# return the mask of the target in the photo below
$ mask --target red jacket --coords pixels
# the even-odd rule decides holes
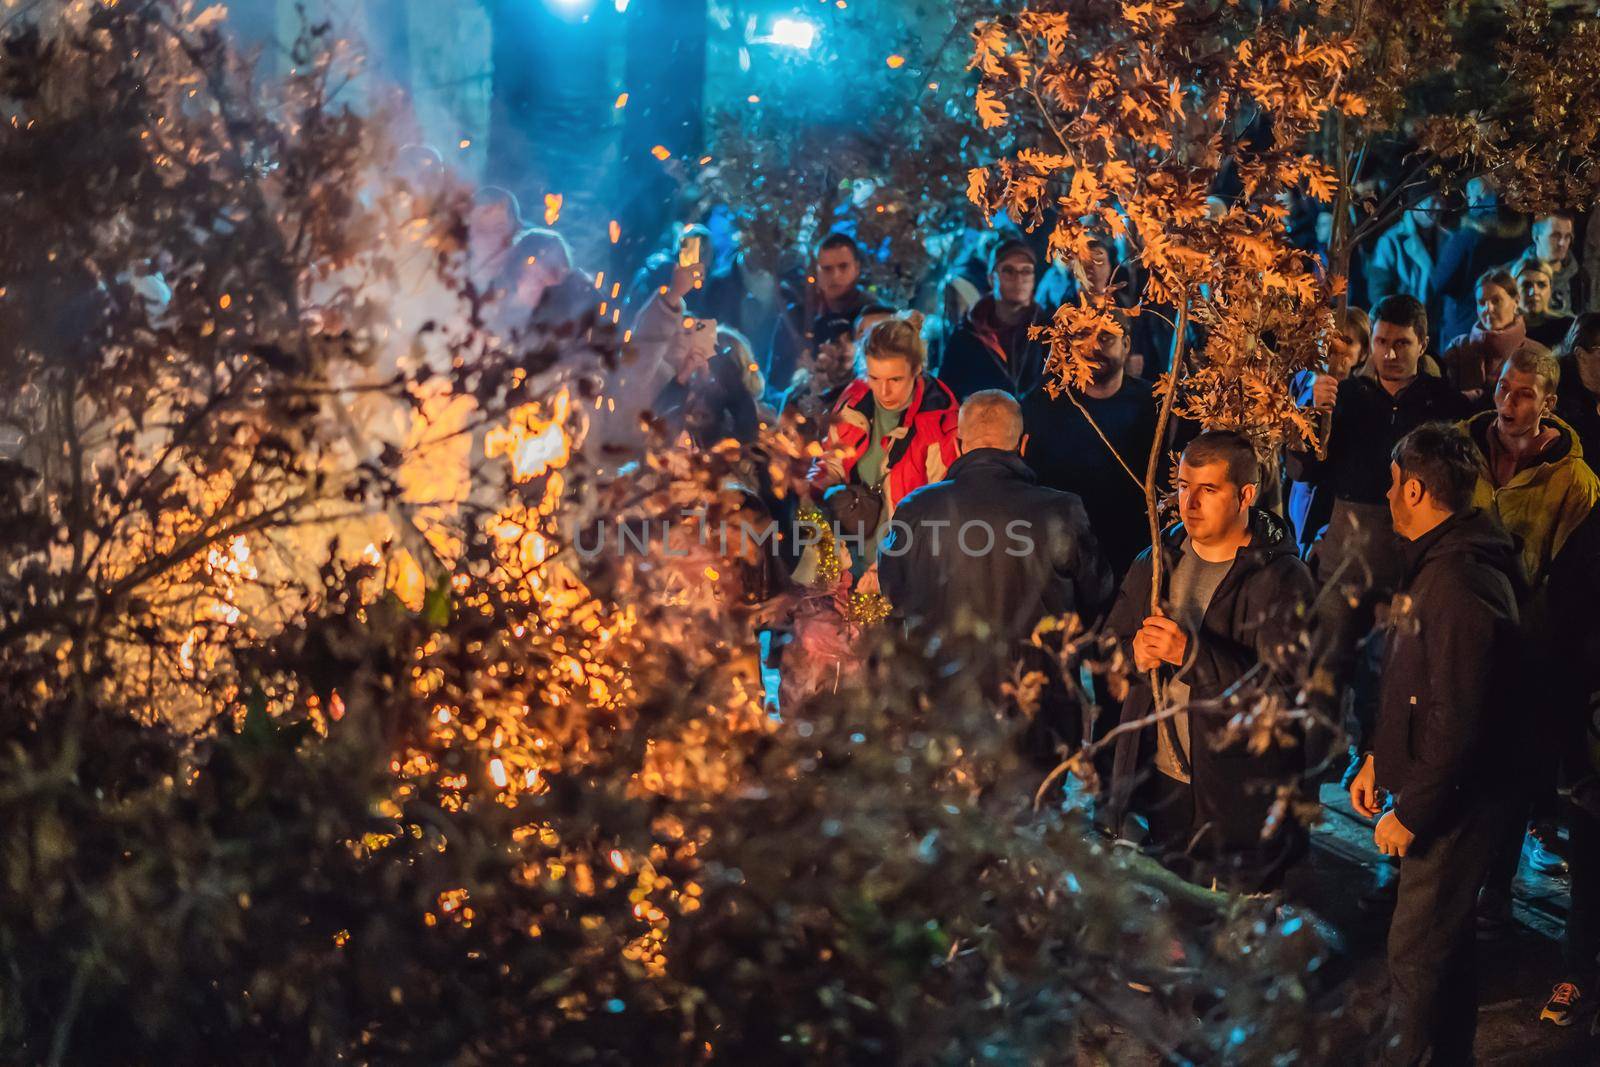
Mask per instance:
[[[906,495],[923,486],[944,479],[948,467],[958,456],[956,439],[959,407],[951,389],[927,374],[920,376],[907,410],[898,427],[881,444],[888,454],[887,503],[891,512]],[[866,381],[858,379],[846,387],[834,408],[827,435],[825,459],[830,472],[840,481],[847,481],[857,462],[869,449],[875,402]]]

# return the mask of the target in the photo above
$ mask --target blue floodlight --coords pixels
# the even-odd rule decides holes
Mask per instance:
[[[801,51],[809,51],[814,44],[817,33],[817,26],[806,18],[782,17],[774,21],[769,39],[771,44],[791,47]]]
[[[547,4],[557,13],[569,18],[588,15],[594,5],[594,0],[546,0]]]

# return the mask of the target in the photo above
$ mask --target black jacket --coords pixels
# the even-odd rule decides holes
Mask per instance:
[[[1218,699],[1260,663],[1268,669],[1261,679],[1264,685],[1288,687],[1304,657],[1306,617],[1315,593],[1310,572],[1298,556],[1295,538],[1286,522],[1259,507],[1251,510],[1251,543],[1241,549],[1210,601],[1199,632],[1192,635],[1185,667],[1162,669],[1166,675],[1188,681],[1191,703]],[[1261,754],[1250,754],[1243,739],[1219,746],[1229,716],[1212,712],[1189,715],[1195,827],[1213,847],[1229,851],[1256,848],[1279,786],[1298,782],[1308,764],[1303,738],[1290,745],[1277,741]],[[1132,664],[1131,641],[1150,612],[1151,549],[1144,550],[1131,567],[1105,625]],[[1119,830],[1138,776],[1152,767],[1156,740],[1153,727],[1122,734],[1116,745],[1109,813],[1112,830]],[[1122,724],[1134,723],[1152,714],[1153,701],[1148,682],[1142,675],[1134,680],[1122,708]],[[1170,575],[1181,558],[1185,535],[1181,523],[1164,533],[1162,547],[1164,575]]]
[[[1473,413],[1467,400],[1445,379],[1421,373],[1397,395],[1391,396],[1375,377],[1357,373],[1340,382],[1324,459],[1318,460],[1313,453],[1291,452],[1290,476],[1332,492],[1334,499],[1367,504],[1384,504],[1390,481],[1391,452],[1400,438],[1418,426],[1431,421],[1458,421]]]
[[[901,501],[879,555],[880,584],[898,616],[912,626],[950,634],[972,634],[1007,645],[1027,639],[1039,620],[1047,615],[1079,614],[1092,625],[1109,601],[1113,584],[1078,496],[1037,486],[1033,473],[1016,453],[986,448],[964,454],[951,465],[946,479],[920,488]]]
[[[1051,314],[1038,305],[1031,306],[1025,318],[1014,327],[1002,327],[995,314],[995,299],[991,296],[982,299],[973,307],[943,346],[936,376],[961,400],[981,390],[1000,389],[1020,398],[1036,386],[1043,377],[1047,353],[1044,340],[1028,337],[1032,328],[1050,324]]]
[[[1468,804],[1503,796],[1519,770],[1518,751],[1502,748],[1527,735],[1512,723],[1513,716],[1528,710],[1512,688],[1523,672],[1517,594],[1522,584],[1520,558],[1512,539],[1489,514],[1475,508],[1451,518],[1420,539],[1404,546],[1406,577],[1391,613],[1374,750],[1378,785],[1394,794],[1396,818],[1422,841],[1445,830]]]
[[[1548,644],[1546,650],[1555,715],[1552,725],[1565,781],[1573,786],[1573,799],[1600,817],[1600,615],[1595,610],[1600,601],[1600,508],[1596,508],[1568,539],[1550,567],[1547,591]]]
[[[1026,458],[1042,485],[1080,495],[1096,535],[1112,567],[1114,578],[1120,578],[1138,553],[1150,544],[1142,485],[1133,480],[1071,398],[1064,393],[1054,398],[1040,385],[1021,401],[1028,441]],[[1155,441],[1158,412],[1151,384],[1129,375],[1117,394],[1102,400],[1080,394],[1078,399],[1125,462],[1142,475]]]
[[[1559,360],[1560,374],[1555,414],[1576,431],[1586,457],[1600,457],[1600,396],[1591,393],[1583,381],[1574,357],[1570,355]]]

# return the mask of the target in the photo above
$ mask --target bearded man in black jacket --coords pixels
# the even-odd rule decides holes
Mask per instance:
[[[1349,786],[1352,804],[1363,816],[1378,817],[1374,839],[1381,852],[1400,857],[1398,897],[1388,939],[1392,1038],[1384,1050],[1384,1063],[1470,1063],[1477,1015],[1473,962],[1475,905],[1496,845],[1514,818],[1518,756],[1503,746],[1521,733],[1511,721],[1522,658],[1517,595],[1523,584],[1518,548],[1491,515],[1471,507],[1477,464],[1472,443],[1458,427],[1435,423],[1412,430],[1393,448],[1389,502],[1394,529],[1403,542],[1403,583],[1391,611],[1374,748]],[[1393,808],[1384,813],[1379,790],[1392,795]]]
[[[1255,505],[1260,475],[1259,459],[1249,439],[1232,431],[1212,431],[1197,436],[1182,452],[1178,473],[1180,522],[1165,533],[1159,547],[1168,581],[1160,611],[1151,612],[1152,550],[1147,548],[1131,566],[1105,626],[1140,672],[1122,706],[1122,723],[1128,727],[1151,718],[1155,704],[1147,676],[1158,674],[1172,714],[1117,739],[1108,816],[1111,830],[1119,833],[1130,805],[1149,821],[1149,847],[1177,870],[1200,882],[1216,881],[1246,893],[1275,889],[1289,865],[1304,852],[1305,832],[1292,818],[1267,826],[1282,787],[1299,785],[1308,764],[1306,737],[1273,737],[1263,750],[1253,752],[1248,738],[1226,736],[1238,700],[1251,700],[1256,687],[1288,689],[1304,656],[1306,619],[1314,584],[1287,523]],[[1233,690],[1249,674],[1259,678],[1242,697]]]

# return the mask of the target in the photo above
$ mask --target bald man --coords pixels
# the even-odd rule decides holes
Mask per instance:
[[[904,499],[896,510],[878,557],[880,587],[893,605],[896,616],[914,630],[936,632],[948,638],[971,638],[1009,660],[1044,615],[1078,614],[1088,625],[1097,619],[1111,598],[1112,582],[1079,497],[1039,486],[1021,454],[1026,444],[1020,407],[1011,395],[998,389],[973,393],[960,407],[958,429],[959,457],[950,467],[945,480],[921,488]]]

